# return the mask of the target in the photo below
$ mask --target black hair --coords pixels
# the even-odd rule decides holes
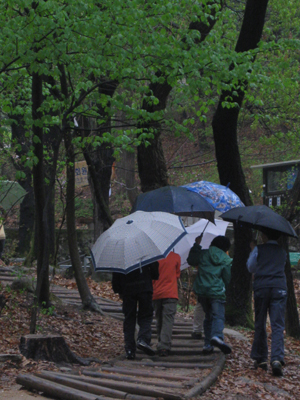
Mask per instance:
[[[214,246],[226,252],[228,251],[231,245],[230,241],[227,237],[220,235],[216,237],[212,240],[210,246]]]
[[[259,230],[267,236],[269,240],[278,240],[281,235],[282,234],[278,231],[268,228],[260,228]]]

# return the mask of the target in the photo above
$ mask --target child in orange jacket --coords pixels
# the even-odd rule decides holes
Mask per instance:
[[[157,332],[158,341],[157,348],[159,356],[165,356],[169,355],[171,347],[173,325],[177,307],[178,297],[178,285],[177,281],[180,276],[181,257],[174,252],[170,252],[166,258],[159,261],[159,278],[157,281],[153,281],[153,306],[155,311]]]

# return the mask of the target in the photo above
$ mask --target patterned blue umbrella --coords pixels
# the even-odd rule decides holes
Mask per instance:
[[[197,193],[206,198],[207,201],[210,202],[215,209],[221,212],[224,212],[237,207],[244,207],[243,203],[237,195],[228,187],[218,184],[206,181],[198,181],[182,186],[192,191]]]

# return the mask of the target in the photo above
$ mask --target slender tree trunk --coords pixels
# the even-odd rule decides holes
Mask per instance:
[[[47,220],[48,242],[49,253],[49,257],[53,262],[55,255],[55,182],[57,166],[57,162],[59,154],[59,149],[62,139],[62,134],[61,130],[59,126],[50,126],[48,133],[45,134],[44,138],[46,147],[49,155],[47,163],[45,163],[45,175],[49,183],[46,186],[46,192],[47,194],[46,199],[47,211],[45,217]]]
[[[221,184],[226,185],[230,183],[230,188],[237,193],[246,206],[252,204],[242,167],[238,145],[237,136],[237,125],[239,113],[244,97],[244,91],[238,89],[236,95],[230,91],[224,91],[221,95],[219,103],[212,124],[215,144],[215,148],[218,170]],[[234,325],[247,325],[251,316],[246,310],[250,310],[249,304],[251,289],[251,282],[250,275],[246,267],[246,261],[250,251],[249,243],[250,235],[250,231],[246,229],[238,234],[235,232],[236,241],[235,245],[234,260],[232,268],[232,278],[228,293],[228,299],[227,308],[230,312],[230,322]],[[261,38],[263,29],[268,0],[247,0],[243,22],[236,47],[236,52],[243,52],[256,48]],[[223,108],[222,104],[229,95],[237,105],[231,109]],[[237,288],[243,288],[239,293],[239,302],[237,305],[236,296],[236,292]],[[243,87],[247,87],[247,81],[242,81]]]
[[[31,317],[30,333],[35,333],[36,325],[36,316],[38,304],[41,305],[49,306],[49,280],[48,273],[49,269],[48,260],[47,241],[44,217],[45,204],[44,181],[44,175],[43,164],[44,160],[43,151],[43,146],[44,142],[43,137],[43,129],[38,122],[41,118],[41,114],[39,110],[42,104],[43,99],[42,94],[42,77],[37,73],[33,73],[32,78],[32,106],[33,128],[33,134],[36,140],[33,141],[34,153],[38,161],[33,168],[33,177],[36,211],[35,216],[36,238],[37,260],[37,275],[36,298],[35,304],[33,305]]]
[[[34,224],[35,204],[34,193],[32,185],[32,173],[31,169],[27,167],[25,169],[22,163],[18,163],[13,159],[14,166],[18,170],[24,172],[26,177],[19,181],[20,185],[25,189],[27,193],[24,198],[20,206],[19,233],[19,241],[17,251],[19,255],[23,256],[29,253],[34,230]],[[25,135],[24,119],[20,115],[10,117],[17,121],[11,125],[12,134],[12,142],[16,142],[20,145],[16,150],[16,154],[18,155],[18,159],[27,154],[29,149],[29,142]]]
[[[117,163],[117,167],[115,173],[116,177],[115,180],[121,183],[124,183],[125,186],[118,187],[118,193],[126,193],[131,205],[133,205],[136,199],[138,192],[135,174],[135,152],[125,151],[122,154],[121,159]]]
[[[250,229],[246,229],[234,228],[234,257],[231,275],[231,281],[226,292],[226,320],[228,324],[233,326],[239,324],[237,325],[252,327],[253,325],[252,300],[252,276],[247,272],[246,263],[250,251],[249,244],[252,238],[252,233]]]
[[[109,208],[109,194],[111,183],[112,166],[114,161],[112,146],[104,143],[94,148],[86,147],[82,150],[89,169],[89,179],[94,205],[94,239],[96,240],[102,232],[108,229],[113,222]],[[116,81],[111,81],[102,77],[101,83],[98,90],[100,95],[104,95],[110,98],[114,95],[119,83]],[[99,105],[98,108],[99,113],[105,121],[100,126],[102,132],[111,132],[111,119],[105,108],[104,108]],[[81,123],[84,129],[83,136],[93,135],[93,129],[99,128],[89,119],[85,118]],[[97,131],[98,136],[102,134]]]
[[[83,307],[92,309],[102,313],[100,306],[97,304],[92,295],[87,284],[83,271],[77,244],[77,237],[75,219],[75,199],[74,195],[75,191],[75,159],[74,148],[72,142],[72,134],[65,129],[64,138],[66,152],[67,172],[67,182],[66,199],[67,205],[66,209],[67,231],[69,251],[72,265],[79,293],[82,301]]]
[[[66,206],[66,210],[67,230],[69,251],[72,265],[78,289],[81,299],[84,308],[88,308],[95,311],[102,313],[101,307],[97,304],[92,295],[87,284],[82,268],[81,262],[78,249],[75,216],[75,160],[74,147],[72,141],[72,135],[66,116],[62,122],[62,129],[66,153],[67,175]],[[61,64],[60,68],[61,72],[61,91],[65,98],[68,98],[68,86],[64,68]]]
[[[300,338],[300,331],[299,316],[297,307],[297,303],[295,295],[293,279],[290,260],[287,256],[287,261],[285,267],[285,271],[287,282],[288,292],[286,314],[286,332],[291,336],[296,338]],[[290,223],[299,215],[299,211],[297,209],[299,205],[300,197],[300,171],[298,171],[297,177],[287,199],[287,204],[284,210],[283,215]],[[281,239],[281,244],[289,255],[289,240],[286,236]]]
[[[32,185],[32,174],[26,174],[26,178],[19,182],[20,184],[27,192],[20,206],[19,234],[19,241],[17,251],[20,256],[26,256],[29,254],[31,247],[31,242],[33,238],[34,226],[34,218],[35,202],[33,190]]]

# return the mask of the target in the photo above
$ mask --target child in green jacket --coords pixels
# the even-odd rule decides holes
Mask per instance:
[[[198,301],[202,306],[205,313],[205,318],[203,324],[205,338],[203,350],[203,353],[208,354],[214,351],[214,346],[219,348],[225,354],[231,354],[231,347],[224,342],[224,334],[223,334],[225,319],[226,286],[229,284],[231,277],[231,270],[232,260],[227,253],[230,247],[230,240],[224,236],[218,236],[214,238],[210,245],[209,249],[203,251],[200,245],[202,238],[202,234],[195,239],[195,244],[191,249],[187,260],[188,264],[194,266],[198,266],[198,272],[194,283],[193,290],[198,296]]]

